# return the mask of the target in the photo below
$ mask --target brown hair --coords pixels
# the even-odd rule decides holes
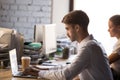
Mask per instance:
[[[77,24],[85,30],[87,30],[87,29],[89,22],[89,18],[86,13],[81,10],[76,10],[72,11],[63,17],[63,18],[62,22],[66,24]]]
[[[120,15],[114,15],[108,20],[112,21],[112,23],[116,26],[120,25]]]

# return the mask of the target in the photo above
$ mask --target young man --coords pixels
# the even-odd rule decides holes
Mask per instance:
[[[31,74],[44,78],[52,80],[71,80],[78,75],[79,75],[80,80],[113,80],[111,71],[110,69],[108,60],[104,50],[103,51],[103,47],[94,39],[92,35],[89,35],[88,30],[87,30],[89,22],[89,18],[85,12],[80,10],[77,10],[73,11],[64,16],[63,20],[61,21],[65,24],[65,28],[67,32],[68,37],[72,40],[70,41],[77,41],[78,45],[78,50],[76,58],[71,64],[61,69],[58,69],[60,68],[53,70],[55,69],[49,70],[37,70],[34,68],[30,68],[24,72],[27,74],[31,73]]]

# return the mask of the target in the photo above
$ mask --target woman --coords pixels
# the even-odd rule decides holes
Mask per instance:
[[[111,37],[116,37],[117,39],[117,41],[113,48],[113,51],[108,58],[109,58],[110,65],[113,73],[114,80],[120,80],[120,15],[116,15],[112,16],[109,20],[108,24],[109,28],[108,30],[110,34]]]

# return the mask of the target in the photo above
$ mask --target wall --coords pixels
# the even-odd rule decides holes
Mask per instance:
[[[61,22],[62,19],[64,15],[68,13],[69,7],[69,0],[0,0],[0,27],[12,28],[16,29],[19,33],[23,34],[25,38],[25,40],[29,41],[33,40],[34,34],[34,26],[35,24],[39,24],[56,23],[57,25],[57,29],[56,27],[57,31],[56,30],[57,34],[58,35],[66,34],[65,33],[64,25]]]
[[[108,55],[110,55],[113,49],[114,44],[115,44],[117,39],[114,37],[115,38],[111,37],[110,36],[110,35],[108,31],[108,21],[110,17],[116,14],[119,14],[120,12],[120,8],[119,10],[120,4],[119,6],[120,0],[112,1],[114,0],[102,0],[96,1],[98,0],[91,0],[94,2],[92,2],[89,0],[75,0],[75,4],[74,8],[77,9],[81,9],[85,11],[88,15],[90,19],[89,28],[88,26],[90,34],[94,34],[93,35],[98,41],[102,43]],[[87,4],[85,3],[88,2]],[[109,5],[108,3],[109,1]]]
[[[52,21],[52,4],[53,0],[0,0],[0,27],[14,28],[15,29],[19,32],[23,34],[25,38],[25,40],[33,40],[34,30],[34,25],[36,24],[40,24],[40,23],[44,24],[44,23],[48,24],[46,23],[51,23]]]
[[[66,34],[64,26],[63,22],[62,24],[61,21],[62,19],[65,15],[66,14],[69,12],[69,0],[53,0],[53,18],[52,22],[57,24],[57,35],[60,36]]]

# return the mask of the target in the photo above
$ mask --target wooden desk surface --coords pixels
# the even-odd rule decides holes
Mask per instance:
[[[11,70],[9,69],[0,69],[0,80],[46,80],[44,79],[37,79],[25,78],[12,77]]]
[[[11,69],[0,69],[0,80],[46,80],[44,79],[36,79],[28,78],[24,78],[12,77],[12,76],[11,72],[12,74]],[[57,64],[66,64],[66,59],[57,59],[55,62],[57,62]],[[54,61],[52,62],[54,63]]]
[[[13,77],[12,74],[11,69],[9,68],[7,69],[0,69],[0,80],[48,80],[46,79],[38,79],[26,78]],[[62,60],[59,60],[61,61],[57,61],[61,63]],[[64,61],[64,60],[63,59],[63,61]]]

